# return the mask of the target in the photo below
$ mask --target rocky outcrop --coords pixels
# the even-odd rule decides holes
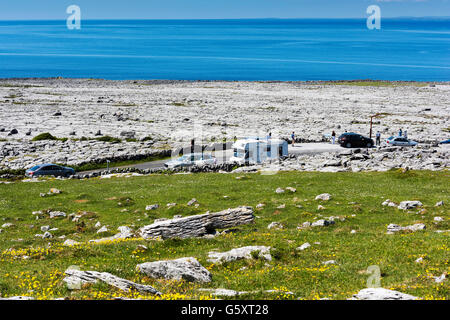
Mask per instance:
[[[242,259],[251,259],[254,257],[258,257],[266,260],[271,261],[272,259],[270,252],[271,247],[263,246],[245,246],[247,247],[236,248],[226,252],[217,252],[213,251],[208,253],[208,261],[217,264],[221,264],[221,263],[234,261]]]
[[[127,292],[131,290],[137,291],[141,293],[150,294],[160,295],[162,294],[151,286],[147,285],[138,284],[128,280],[123,279],[106,272],[88,271],[82,271],[68,268],[65,272],[67,276],[63,280],[67,285],[69,289],[81,289],[84,284],[91,283],[95,283],[101,281],[106,283],[123,291]]]
[[[253,209],[250,207],[239,207],[237,208],[229,209],[214,213],[207,213],[199,215],[195,215],[182,218],[172,219],[154,223],[150,225],[142,227],[138,232],[144,239],[157,238],[167,239],[170,238],[184,238],[199,237],[214,233],[215,229],[223,229],[251,223],[254,221]]]
[[[161,279],[183,280],[191,282],[210,282],[212,279],[211,273],[205,268],[193,257],[186,257],[183,258],[172,260],[149,262],[137,265],[137,270],[142,273],[152,278]]]
[[[360,292],[352,297],[357,300],[414,300],[418,299],[417,297],[399,292],[398,291],[390,290],[382,288],[367,288],[359,291]]]
[[[394,224],[389,224],[387,227],[387,233],[390,234],[391,234],[402,231],[417,231],[426,229],[426,228],[425,224],[419,223],[416,224],[404,227]]]

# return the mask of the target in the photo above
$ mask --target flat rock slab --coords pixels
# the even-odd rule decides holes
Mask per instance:
[[[244,291],[237,291],[228,289],[218,288],[217,289],[211,288],[201,288],[197,291],[205,292],[211,295],[216,296],[229,297],[233,297],[245,294],[248,294],[248,292]]]
[[[318,200],[327,201],[331,199],[331,195],[327,193],[322,193],[324,194],[317,195],[315,198],[315,200]]]
[[[35,298],[34,297],[24,296],[12,296],[14,297],[2,298],[0,296],[0,300],[35,300]]]
[[[131,228],[124,226],[120,226],[119,228],[118,226],[119,233],[115,234],[114,236],[98,239],[89,240],[89,242],[96,243],[100,243],[112,241],[120,239],[125,239],[133,237],[134,234],[133,233],[131,229]]]
[[[421,207],[422,205],[423,204],[419,201],[403,201],[399,203],[398,209],[405,210],[412,209],[417,207]]]
[[[90,271],[82,271],[74,269],[67,269],[64,273],[68,276],[62,280],[66,282],[69,289],[77,289],[81,288],[83,284],[90,283],[95,283],[99,281],[102,281],[123,291],[135,290],[141,293],[148,293],[158,295],[162,294],[151,286],[147,285],[138,284],[128,280],[120,278],[109,273],[104,272]]]
[[[392,234],[396,232],[405,231],[413,231],[425,230],[426,228],[425,224],[419,223],[417,224],[416,224],[404,227],[394,224],[389,224],[387,227],[387,232],[388,234]]]
[[[221,252],[223,253],[213,251],[208,253],[208,257],[209,257],[208,261],[217,264],[221,264],[221,263],[234,261],[242,259],[253,259],[252,253],[256,254],[260,258],[262,258],[271,262],[272,258],[270,252],[271,247],[263,246],[245,246],[247,247],[236,248],[226,252]]]
[[[358,291],[360,292],[352,297],[356,298],[358,300],[414,300],[418,299],[417,297],[392,290],[381,288],[368,288]]]
[[[213,279],[211,273],[198,262],[198,260],[192,257],[183,258],[172,260],[149,262],[137,265],[137,270],[140,272],[145,274],[150,277],[158,279],[164,279],[183,280],[191,282],[209,282]]]
[[[138,233],[145,239],[160,238],[164,239],[173,238],[182,238],[201,237],[205,235],[214,233],[215,229],[220,229],[234,227],[240,225],[252,223],[254,221],[253,208],[249,207],[236,207],[238,208],[229,209],[214,213],[208,213],[180,218],[156,222],[152,224],[141,228]]]

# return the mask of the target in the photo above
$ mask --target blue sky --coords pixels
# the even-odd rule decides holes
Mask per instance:
[[[347,18],[367,17],[366,8],[373,3],[379,5],[382,11],[382,17],[415,16],[450,16],[450,0],[128,0],[124,1],[102,0],[1,0],[0,5],[0,20],[14,20],[67,19],[66,8],[73,4],[80,6],[83,19],[203,19],[242,18]]]

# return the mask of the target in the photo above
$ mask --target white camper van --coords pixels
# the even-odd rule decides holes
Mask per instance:
[[[278,159],[280,157],[288,155],[288,145],[287,141],[279,139],[268,139],[250,138],[238,140],[232,146],[234,153],[233,157],[229,160],[231,161],[248,164],[258,164],[268,160]]]

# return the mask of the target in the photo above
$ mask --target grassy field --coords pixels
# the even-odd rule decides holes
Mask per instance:
[[[410,172],[392,171],[384,173],[316,173],[294,172],[271,175],[251,174],[198,174],[158,175],[124,178],[30,182],[0,184],[0,224],[13,223],[0,234],[0,292],[2,296],[25,295],[43,299],[66,297],[77,299],[107,299],[115,297],[143,297],[135,293],[124,293],[104,284],[85,286],[81,290],[69,291],[62,280],[67,267],[75,265],[82,269],[106,272],[137,282],[151,285],[163,293],[162,299],[208,299],[213,298],[198,288],[220,288],[257,292],[240,296],[239,299],[346,299],[365,287],[369,276],[366,271],[369,266],[378,265],[381,271],[381,286],[428,299],[448,299],[450,295],[448,279],[437,285],[432,277],[449,271],[448,233],[438,233],[433,231],[450,229],[448,204],[450,200],[449,172]],[[238,227],[236,232],[209,239],[178,239],[159,241],[136,238],[100,244],[87,243],[91,239],[96,239],[117,233],[117,227],[127,225],[135,229],[152,223],[155,218],[170,218],[177,214],[185,216],[245,205],[255,207],[260,203],[265,203],[264,209],[255,209],[255,224]],[[194,256],[212,273],[213,281],[207,284],[195,284],[187,282],[150,279],[135,271],[138,263]],[[273,260],[269,263],[259,259],[244,260],[218,266],[207,262],[207,253],[214,249],[225,251],[247,245],[264,245],[272,247]],[[32,212],[47,209],[61,210],[67,213],[87,211],[91,213],[77,223],[67,218],[36,220]],[[418,215],[418,209],[406,211],[380,205],[387,197],[397,203],[404,200],[421,200],[426,211]],[[345,221],[337,221],[335,225],[298,230],[297,226],[306,221],[312,221],[320,215],[346,217]],[[426,223],[426,231],[386,235],[386,227],[390,222],[405,226],[415,223]],[[52,239],[35,238],[45,224],[57,229]],[[108,234],[97,234],[94,225],[99,221],[113,230]],[[63,247],[63,236],[83,243],[74,247]],[[327,192],[333,196],[330,201],[316,201],[314,196]],[[297,192],[274,193],[277,187],[295,187]],[[282,230],[266,229],[272,221],[281,222],[284,226]],[[39,194],[48,192],[50,188],[58,188],[62,193],[44,197]],[[313,246],[301,252],[295,249],[307,241]],[[145,211],[145,206],[157,203],[161,206],[155,211]],[[195,208],[186,204],[195,197],[201,206]],[[336,265],[323,265],[326,260],[336,260]],[[433,222],[435,216],[444,217],[444,222]],[[435,207],[435,203],[442,200],[445,206]],[[167,208],[166,203],[178,203],[175,207]],[[149,250],[139,249],[137,245],[145,245]],[[422,264],[414,261],[423,256]],[[276,289],[272,294],[262,291]],[[319,203],[326,209],[318,210]],[[283,203],[285,208],[277,209]]]

